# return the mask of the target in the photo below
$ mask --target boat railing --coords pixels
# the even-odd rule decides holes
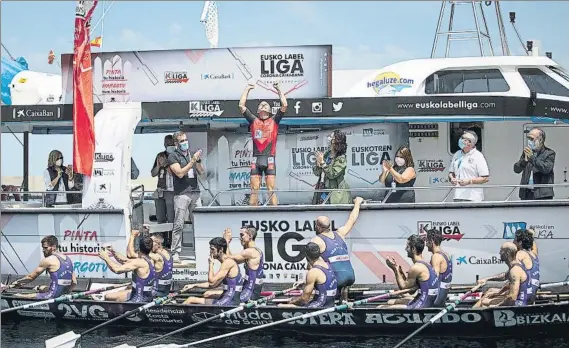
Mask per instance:
[[[310,193],[350,192],[353,197],[358,195],[367,196],[372,196],[375,198],[365,199],[367,203],[390,204],[386,202],[392,194],[398,191],[415,191],[415,193],[429,191],[447,191],[442,200],[423,201],[423,203],[445,203],[453,200],[451,196],[456,189],[471,189],[480,188],[486,190],[506,189],[507,191],[503,199],[495,200],[490,200],[493,202],[510,202],[517,189],[524,188],[532,189],[545,187],[569,189],[569,183],[560,183],[558,184],[536,184],[532,185],[508,184],[486,185],[488,184],[476,185],[468,185],[467,187],[449,186],[409,187],[398,187],[394,189],[390,187],[358,188],[340,189],[322,189],[314,190]],[[268,206],[273,196],[291,193],[306,193],[308,190],[298,189],[277,189],[270,191],[265,188],[261,188],[258,193],[267,196],[261,206]],[[220,198],[224,195],[249,194],[252,190],[244,188],[240,189],[224,190],[216,192],[211,201],[206,207],[211,207],[215,205],[220,205]],[[569,200],[569,196],[556,195],[555,200]],[[321,204],[322,205],[327,204],[331,196],[329,193]],[[401,202],[397,204],[406,204]]]
[[[486,199],[485,202],[508,202],[513,201],[514,194],[521,188],[529,188],[552,187],[555,191],[555,200],[569,200],[569,182],[554,184],[527,185],[513,184],[495,184],[470,185],[466,187],[448,186],[406,187],[398,187],[394,189],[390,187],[384,187],[337,189],[321,189],[308,191],[304,189],[277,189],[270,191],[265,188],[259,189],[260,206],[269,206],[272,196],[276,196],[307,194],[338,192],[348,191],[352,197],[361,196],[365,197],[367,203],[382,204],[394,204],[386,201],[397,191],[414,191],[416,195],[435,192],[442,198],[438,199],[417,199],[416,203],[448,203],[453,201],[452,195],[457,188],[463,188],[467,189],[480,188],[486,191],[495,190],[503,190],[498,199]],[[2,192],[2,194],[11,195],[20,195],[20,200],[2,200],[2,208],[46,208],[44,199],[47,194],[54,194],[54,191],[19,191],[15,192]],[[231,196],[228,200],[234,202],[235,195],[248,196],[252,191],[248,188],[221,190],[217,191],[208,189],[202,198],[206,202],[203,207],[248,205],[248,201],[241,204],[224,204],[224,197]],[[142,206],[144,202],[153,200],[152,195],[154,191],[145,191],[144,185],[139,185],[131,188],[131,203],[134,210]],[[48,209],[74,209],[81,208],[81,203],[73,204],[56,204]],[[78,191],[59,191],[56,193],[82,194]],[[312,205],[312,204],[299,202],[279,205]],[[329,204],[329,193],[321,204]],[[292,198],[284,201],[294,201]],[[435,195],[429,194],[430,198]]]

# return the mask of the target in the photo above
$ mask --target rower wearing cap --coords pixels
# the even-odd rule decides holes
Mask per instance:
[[[240,242],[244,250],[237,254],[232,254],[230,250],[229,245],[232,239],[231,229],[227,228],[224,232],[224,238],[227,242],[228,246],[227,251],[227,256],[237,262],[238,264],[243,263],[245,270],[245,274],[243,284],[243,290],[240,297],[241,302],[245,303],[251,300],[255,300],[260,299],[265,276],[264,273],[264,256],[262,251],[256,247],[255,241],[257,234],[257,229],[251,225],[243,226],[240,230]]]
[[[223,284],[223,290],[212,290],[204,292],[204,297],[188,297],[183,304],[202,304],[224,306],[237,306],[240,302],[240,295],[242,290],[243,282],[238,265],[235,261],[227,256],[227,243],[225,239],[221,237],[217,237],[210,240],[209,244],[210,248],[209,264],[208,281],[203,283],[191,284],[186,285],[183,291],[188,291],[195,287],[206,289],[211,289]],[[214,272],[214,260],[220,261],[221,265],[218,272]]]
[[[529,271],[525,266],[523,262],[518,261],[516,257],[518,249],[514,243],[510,242],[505,242],[500,249],[500,257],[508,266],[507,278],[510,283],[504,288],[507,293],[504,297],[501,292],[483,296],[473,307],[514,306],[524,306],[528,304],[528,291],[531,287],[531,276]]]
[[[351,262],[348,248],[345,239],[355,224],[359,215],[360,207],[364,198],[358,197],[354,199],[354,207],[346,223],[335,231],[331,231],[331,225],[329,217],[325,216],[319,216],[316,221],[315,228],[316,236],[311,239],[311,242],[316,243],[320,248],[321,255],[324,261],[330,264],[338,282],[338,292],[344,301],[348,299],[348,288],[355,283],[355,273]]]
[[[449,293],[452,281],[453,269],[450,255],[445,252],[441,249],[440,245],[443,240],[443,236],[441,231],[435,229],[427,230],[426,239],[426,244],[428,249],[432,254],[430,263],[434,270],[438,275],[440,282],[439,292],[433,306],[436,307],[444,307],[446,303],[448,293]]]
[[[316,243],[308,242],[305,251],[307,261],[309,265],[309,269],[306,276],[306,279],[302,295],[289,301],[287,304],[279,304],[279,307],[295,307],[300,306],[308,308],[317,308],[330,307],[334,306],[338,283],[334,272],[331,267],[321,256],[320,248]]]
[[[387,265],[394,271],[397,284],[400,290],[413,289],[418,289],[417,295],[413,298],[409,297],[393,300],[389,300],[387,305],[381,305],[377,308],[385,307],[390,308],[410,308],[414,309],[421,308],[432,308],[438,295],[440,284],[439,278],[433,267],[423,259],[422,253],[424,249],[425,243],[421,236],[414,234],[407,239],[406,251],[408,256],[414,262],[406,277],[400,265],[398,265],[393,257],[389,257],[386,261]]]
[[[540,283],[540,273],[538,256],[531,251],[534,244],[534,239],[532,233],[525,229],[519,229],[515,234],[514,243],[518,249],[516,256],[516,259],[524,265],[531,275],[530,286],[528,290],[528,301],[530,304],[534,303]]]
[[[42,250],[44,257],[40,262],[38,266],[34,271],[22,278],[12,283],[12,287],[19,287],[34,280],[45,271],[49,273],[51,281],[49,286],[37,286],[35,289],[38,293],[28,294],[16,294],[16,296],[28,298],[42,299],[50,299],[71,293],[73,288],[77,283],[76,277],[73,271],[73,264],[71,260],[68,256],[62,254],[56,253],[58,246],[58,240],[54,235],[50,235],[43,238],[41,241]]]

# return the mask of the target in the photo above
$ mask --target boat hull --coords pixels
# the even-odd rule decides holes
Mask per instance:
[[[424,330],[421,335],[464,337],[490,337],[521,336],[541,334],[554,335],[565,335],[569,322],[569,304],[565,303],[549,304],[521,307],[507,307],[483,309],[460,308],[453,312],[446,314],[433,325]],[[437,314],[441,310],[433,309],[410,310],[404,309],[378,309],[369,307],[340,312],[327,313],[307,319],[301,319],[273,327],[274,330],[302,332],[311,334],[342,335],[391,336],[406,335]],[[138,308],[141,304],[107,302],[103,301],[79,300],[73,302],[55,303],[25,310],[21,310],[2,315],[3,323],[32,319],[51,320],[65,323],[66,321],[81,322],[94,325],[116,317],[128,311]],[[118,321],[114,326],[161,327],[171,330],[189,325],[213,316],[231,308],[226,307],[171,304],[152,308],[141,314],[133,315]],[[226,330],[236,330],[261,325],[304,314],[314,310],[301,308],[282,308],[266,306],[247,310],[207,323],[207,328]],[[2,298],[2,305],[12,307],[28,303],[34,301],[9,296]]]

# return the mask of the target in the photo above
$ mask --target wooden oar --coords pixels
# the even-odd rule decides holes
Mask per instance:
[[[127,284],[117,284],[110,286],[98,289],[81,292],[73,294],[64,295],[53,299],[49,299],[41,301],[35,302],[31,302],[27,304],[2,310],[0,312],[2,314],[18,310],[33,308],[41,306],[46,304],[57,303],[71,300],[87,296],[101,292],[118,288],[127,286],[131,283]],[[21,299],[26,300],[23,296]],[[32,299],[27,298],[31,301]]]
[[[146,310],[155,306],[167,303],[175,297],[184,292],[182,289],[180,291],[172,293],[166,296],[155,299],[154,301],[146,304],[112,319],[104,322],[79,334],[72,331],[67,332],[61,335],[52,338],[45,341],[46,348],[71,348],[75,347],[75,343],[85,335],[107,325],[134,314],[142,313]]]
[[[226,311],[214,316],[174,331],[151,340],[141,344],[134,347],[126,345],[117,346],[116,348],[134,348],[143,347],[148,345],[159,341],[165,338],[198,326],[214,320],[224,318],[241,311],[247,309],[251,308],[257,305],[270,300],[277,296],[284,294],[296,289],[296,287],[285,289],[285,290],[274,292],[270,296],[263,297],[256,301],[250,301],[246,304],[243,304],[233,309]]]
[[[484,283],[480,283],[463,295],[458,299],[448,305],[440,312],[404,339],[393,348],[399,348],[409,340],[427,327],[442,317],[447,313],[455,309],[458,304],[463,300],[468,297],[473,293],[477,291],[478,289],[484,285]]]
[[[293,317],[266,324],[237,331],[217,336],[183,345],[172,344],[167,346],[170,348],[186,348],[192,346],[233,336],[249,332],[298,320],[307,319],[323,314],[345,310],[349,308],[393,296],[408,293],[411,289],[406,289],[380,295],[373,297],[335,306]],[[128,348],[126,347],[120,346],[114,348]],[[151,347],[144,347],[147,348],[153,348]]]

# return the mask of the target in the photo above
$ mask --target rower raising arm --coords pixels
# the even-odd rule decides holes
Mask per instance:
[[[359,215],[360,206],[364,200],[360,197],[354,198],[354,207],[346,223],[336,231],[331,231],[331,223],[329,217],[325,216],[319,216],[316,221],[315,228],[316,236],[311,239],[311,242],[319,246],[322,259],[330,264],[338,283],[338,292],[344,300],[347,300],[348,294],[348,287],[355,283],[355,273],[350,260],[350,254],[345,239],[355,224]]]
[[[363,198],[357,196],[354,200],[354,207],[348,218],[348,219],[345,224],[337,229],[337,233],[343,238],[345,239],[346,237],[351,231],[357,220],[358,219],[361,205],[363,202]]]
[[[243,282],[243,290],[240,296],[241,302],[247,302],[250,300],[255,300],[260,299],[265,276],[264,271],[264,256],[260,249],[256,247],[255,241],[257,234],[256,227],[250,226],[243,226],[240,230],[240,235],[239,239],[244,250],[237,254],[231,254],[229,246],[232,239],[231,229],[227,228],[224,232],[224,238],[227,242],[228,246],[226,254],[228,258],[232,259],[238,264],[243,263],[245,271]]]

